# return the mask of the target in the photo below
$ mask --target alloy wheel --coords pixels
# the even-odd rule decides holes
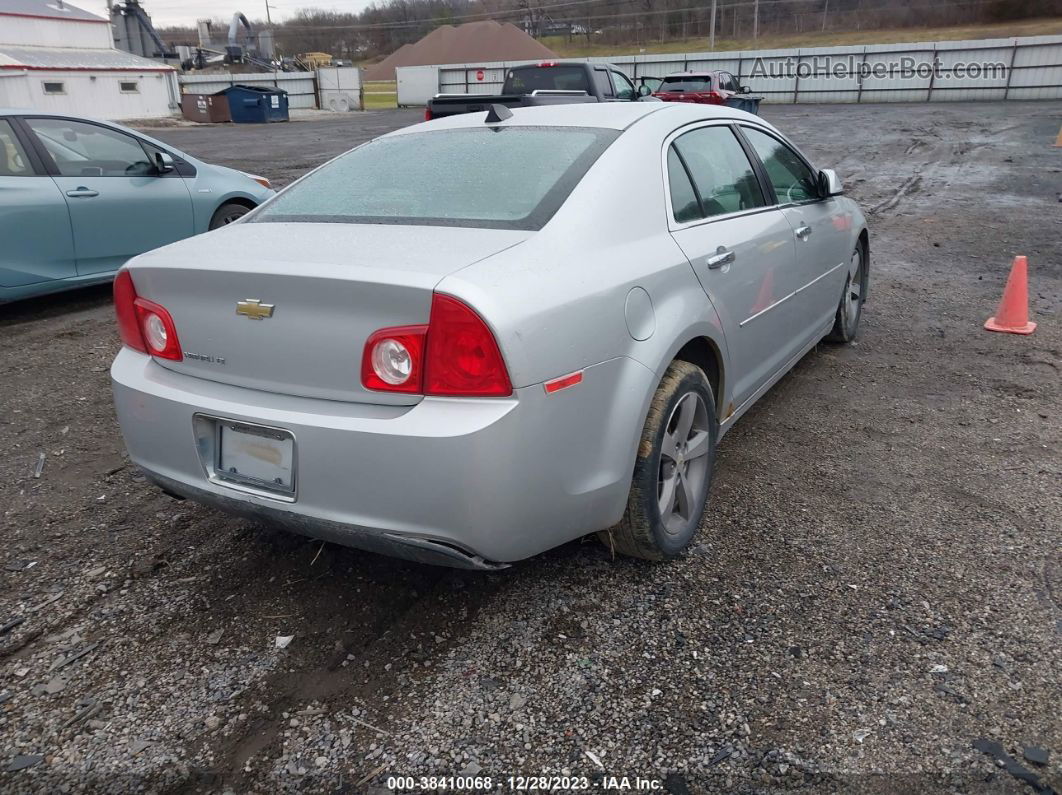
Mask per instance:
[[[846,300],[845,309],[849,328],[854,329],[858,320],[861,309],[864,283],[863,260],[861,248],[857,246],[852,255],[850,262],[848,282],[846,290]]]
[[[672,535],[682,532],[694,514],[699,515],[703,507],[699,502],[708,472],[711,440],[708,411],[702,398],[697,392],[687,392],[676,404],[667,423],[661,445],[660,468],[658,478],[658,502],[661,520],[667,532]]]

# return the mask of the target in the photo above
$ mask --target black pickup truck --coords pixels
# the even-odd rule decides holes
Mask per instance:
[[[544,105],[594,102],[637,101],[649,92],[637,90],[629,78],[613,65],[578,62],[549,62],[507,68],[502,93],[498,95],[456,94],[440,94],[429,100],[425,114],[426,120],[467,113],[487,110],[490,105],[499,104],[512,108]]]

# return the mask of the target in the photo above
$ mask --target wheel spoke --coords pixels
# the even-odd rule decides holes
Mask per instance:
[[[674,511],[677,492],[677,486],[679,478],[677,472],[662,482],[662,488],[659,500],[661,518],[665,523]]]
[[[665,432],[661,444],[661,455],[673,462],[677,459],[677,441],[675,435],[669,432]]]
[[[684,519],[688,520],[691,513],[691,508],[693,501],[691,491],[691,487],[685,474],[680,472],[677,478],[677,500],[677,513]]]
[[[697,399],[695,395],[691,393],[683,397],[678,408],[678,415],[674,432],[674,436],[676,440],[684,441],[689,438],[695,417],[697,405]]]
[[[686,460],[691,460],[705,455],[709,452],[710,444],[710,436],[707,431],[699,430],[692,434],[689,439],[686,456]]]

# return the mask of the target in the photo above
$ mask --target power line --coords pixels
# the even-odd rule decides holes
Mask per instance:
[[[276,25],[276,32],[282,35],[289,34],[342,31],[358,32],[402,30],[438,26],[462,20],[473,21],[510,17],[525,18],[528,14],[556,9],[596,5],[595,12],[602,6],[607,7],[612,4],[609,0],[569,0],[532,7],[410,20],[372,23],[352,23],[333,25],[301,25],[284,22]],[[570,20],[574,22],[586,22],[634,17],[653,17],[663,14],[678,14],[693,11],[708,12],[704,3],[693,6],[623,12],[601,13]],[[733,2],[716,4],[719,10],[795,4],[807,5],[813,0],[733,0]],[[954,2],[939,0],[938,2],[914,4],[903,6],[902,10],[937,8],[954,8],[985,5],[999,0],[961,0]],[[857,13],[861,14],[883,10],[897,10],[894,3],[886,1],[879,6],[869,7],[862,5],[858,9],[834,10],[833,15]],[[631,5],[635,0],[615,0],[616,6]],[[822,14],[817,11],[793,12],[797,14]],[[364,11],[350,16],[363,16]]]

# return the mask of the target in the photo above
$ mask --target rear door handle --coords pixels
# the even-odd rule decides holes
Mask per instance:
[[[66,192],[66,196],[74,198],[86,198],[95,197],[99,195],[98,191],[82,187],[77,188]]]
[[[797,237],[803,240],[807,240],[812,233],[812,228],[805,223],[800,226],[796,228],[795,233]]]
[[[706,261],[708,269],[718,269],[727,264],[733,263],[737,257],[733,251],[727,250],[721,245],[717,250],[716,254],[707,257]]]

